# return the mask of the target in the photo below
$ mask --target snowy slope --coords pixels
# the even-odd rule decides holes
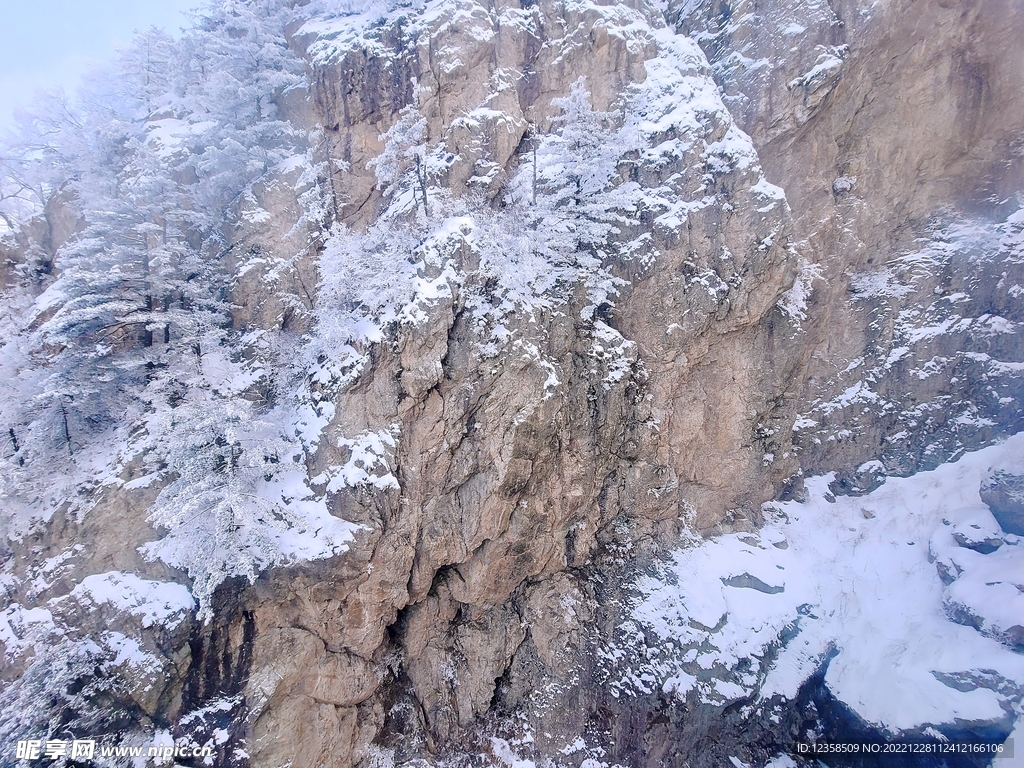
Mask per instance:
[[[865,497],[835,497],[828,491],[831,475],[810,479],[808,500],[765,505],[769,523],[756,534],[729,534],[676,552],[659,573],[638,582],[639,595],[626,631],[641,630],[653,659],[639,676],[621,681],[623,691],[657,686],[682,699],[692,696],[719,704],[744,698],[752,708],[773,707],[795,697],[801,684],[826,664],[825,682],[832,693],[868,723],[894,733],[955,724],[964,725],[1009,721],[1024,701],[1024,658],[1007,638],[1024,620],[1024,539],[1002,532],[979,496],[978,487],[993,469],[1024,469],[1024,434],[913,477],[893,479]]]

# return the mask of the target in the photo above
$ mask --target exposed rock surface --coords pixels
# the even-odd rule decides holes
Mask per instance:
[[[989,507],[1002,530],[1015,535],[1024,535],[1024,478],[1004,471],[997,471],[983,483],[980,492],[981,498]]]
[[[159,731],[217,746],[216,765],[356,767],[483,764],[516,766],[517,754],[563,766],[718,766],[736,754],[761,766],[811,728],[826,734],[847,716],[816,677],[771,717],[740,698],[680,702],[662,688],[616,688],[617,675],[643,669],[620,643],[633,581],[692,532],[741,534],[761,526],[763,502],[801,497],[803,475],[836,470],[833,494],[866,494],[894,476],[929,468],[1023,428],[1024,220],[1013,197],[1023,186],[1024,8],[1014,0],[841,2],[522,3],[452,0],[354,15],[327,15],[290,28],[289,44],[307,63],[309,88],[278,93],[282,113],[298,127],[321,127],[335,209],[328,218],[359,233],[433,206],[444,227],[413,230],[418,287],[406,320],[380,321],[380,334],[355,341],[361,362],[316,392],[323,423],[305,469],[309,486],[323,487],[330,514],[359,526],[343,553],[224,582],[215,593],[209,622],[196,618],[191,598],[146,585],[187,581],[181,572],[137,550],[161,535],[146,519],[159,488],[130,483],[145,474],[134,466],[81,516],[59,514],[7,545],[2,659],[4,734],[88,727],[141,740]],[[633,131],[614,161],[620,188],[632,183],[644,192],[591,266],[572,264],[524,303],[495,267],[482,222],[505,206],[540,139],[559,131],[559,104],[582,76],[596,111],[619,110],[616,129]],[[228,235],[231,265],[249,263],[231,288],[235,329],[299,336],[347,307],[317,296],[318,260],[332,234],[301,221],[303,180],[286,170],[250,191],[261,216],[238,214]],[[423,119],[423,142],[438,164],[423,201],[401,210],[372,164],[410,104]],[[79,225],[70,202],[55,199],[52,209],[2,249],[5,286],[30,263],[44,273]],[[80,638],[97,639],[96,655],[65,666],[68,683],[94,686],[50,720],[19,718],[55,667],[45,656]],[[996,474],[981,494],[1005,532],[1021,534],[1019,478]],[[131,597],[91,601],[79,587],[100,576]],[[773,595],[782,589],[746,571],[722,583]],[[956,543],[988,557],[1004,540],[965,538]],[[275,257],[296,253],[292,270],[269,277]],[[360,481],[334,481],[355,465]],[[1019,625],[1003,632],[1019,647]],[[121,654],[130,641],[146,655]]]
[[[1019,377],[1002,377],[1022,360],[1015,329],[1021,307],[1015,286],[1021,283],[1019,221],[997,227],[1013,209],[1022,180],[1019,125],[1004,109],[1024,99],[1020,53],[1009,41],[1023,22],[1016,4],[926,2],[766,4],[681,4],[677,25],[701,42],[741,127],[752,135],[770,180],[784,187],[794,214],[792,241],[821,271],[809,306],[814,321],[806,324],[808,357],[798,399],[812,406],[798,422],[797,444],[805,472],[848,468],[840,480],[850,491],[859,488],[852,471],[863,462],[880,457],[887,471],[900,474],[931,466],[1022,422]],[[1012,320],[997,331],[990,323],[994,315]]]

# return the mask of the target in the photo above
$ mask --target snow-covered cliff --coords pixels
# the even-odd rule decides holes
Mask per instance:
[[[880,733],[1005,739],[1024,701],[1020,593],[1020,443],[1024,320],[1020,132],[1010,116],[1024,99],[1013,29],[1024,30],[1024,13],[1012,3],[750,3],[431,0],[406,4],[227,0],[213,4],[179,40],[147,32],[74,103],[46,102],[3,157],[3,462],[0,742],[94,736],[104,745],[188,744],[215,752],[180,764],[279,766],[503,765],[526,766],[785,765],[797,739]],[[914,27],[922,13],[942,32],[933,41]],[[131,765],[131,757],[96,754],[96,765]]]

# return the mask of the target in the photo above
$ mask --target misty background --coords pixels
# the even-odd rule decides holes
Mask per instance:
[[[85,73],[130,42],[134,31],[157,25],[176,37],[187,23],[186,12],[202,4],[201,0],[0,0],[0,137],[12,129],[16,110],[30,106],[39,90],[62,90],[72,94]]]

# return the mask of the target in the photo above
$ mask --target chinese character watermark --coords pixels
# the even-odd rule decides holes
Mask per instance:
[[[31,739],[17,741],[15,757],[20,760],[54,760],[60,757],[82,760],[92,760],[97,754],[101,757],[154,757],[158,759],[209,757],[213,756],[213,748],[211,744],[200,746],[189,740],[176,744],[161,744],[148,746],[136,745],[117,745],[101,744],[97,750],[97,739],[48,740]]]

